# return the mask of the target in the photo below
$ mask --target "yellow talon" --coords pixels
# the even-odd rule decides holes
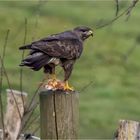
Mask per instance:
[[[68,81],[67,81],[63,84],[66,84],[64,86],[64,90],[74,91],[74,88],[69,86]]]

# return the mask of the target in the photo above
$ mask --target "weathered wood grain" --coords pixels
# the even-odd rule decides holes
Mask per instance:
[[[119,128],[118,128],[116,140],[140,140],[140,123],[135,121],[127,120],[120,120],[119,124]]]
[[[20,129],[21,125],[22,118],[24,111],[24,107],[23,102],[24,100],[24,104],[26,102],[27,94],[23,92],[22,93],[18,91],[14,90],[9,90],[11,89],[7,90],[7,108],[5,118],[5,130],[6,128],[5,136],[5,140],[16,140],[19,134]]]
[[[40,102],[41,128],[41,139],[76,139],[78,136],[78,124],[79,112],[78,103],[79,105],[78,93],[74,92],[55,91],[49,91],[45,90],[40,92]]]

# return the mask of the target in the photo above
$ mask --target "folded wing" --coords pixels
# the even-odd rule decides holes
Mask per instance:
[[[60,58],[71,59],[75,59],[79,58],[82,52],[83,48],[82,43],[78,37],[73,33],[69,31],[54,35],[48,37],[32,43],[32,44],[21,47],[18,49],[28,49],[35,50],[39,52],[41,52],[48,55],[48,56]]]

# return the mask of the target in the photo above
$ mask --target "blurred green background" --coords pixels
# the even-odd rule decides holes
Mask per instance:
[[[102,1],[69,1],[66,0],[62,1],[41,1],[43,2],[35,1],[0,1],[0,54],[2,54],[6,33],[8,29],[10,30],[9,37],[6,49],[6,54],[4,63],[8,74],[11,85],[13,89],[20,89],[19,78],[19,64],[21,60],[21,53],[18,49],[18,47],[22,46],[24,42],[25,22],[25,17],[27,20],[27,29],[26,44],[46,36],[66,30],[74,28],[75,26],[84,25],[94,28],[94,38],[90,38],[85,42],[83,55],[77,62],[70,80],[71,85],[74,85],[75,89],[80,92],[80,124],[79,137],[87,139],[89,138],[93,139],[102,138],[106,139],[113,138],[114,133],[118,125],[118,120],[123,119],[140,120],[140,107],[139,109],[140,98],[140,40],[136,39],[140,34],[140,6],[139,4],[133,9],[132,14],[128,21],[125,21],[126,16],[123,16],[114,23],[106,27],[97,30],[95,29],[100,22],[106,22],[115,17],[115,11],[116,9],[114,0]],[[44,75],[43,75],[42,71],[38,72],[34,72],[27,68],[23,68],[23,88],[25,92],[29,93],[29,97],[30,99],[42,79]],[[124,61],[123,57],[133,45],[137,45],[132,54],[128,57],[127,61]],[[120,13],[129,6],[130,1],[120,1]],[[5,100],[5,90],[8,86],[6,79],[4,77],[3,92],[3,100]],[[61,72],[60,78],[64,77]],[[62,69],[58,68],[58,73]],[[34,115],[39,113],[37,110]],[[35,129],[33,125],[32,130]]]

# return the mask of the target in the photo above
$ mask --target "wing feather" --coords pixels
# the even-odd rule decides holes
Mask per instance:
[[[31,49],[36,50],[38,50],[45,53],[50,56],[54,57],[70,59],[74,59],[79,58],[82,52],[83,48],[82,42],[76,35],[69,31],[65,32],[64,32],[60,34],[53,35],[48,37],[32,43],[31,48]]]

